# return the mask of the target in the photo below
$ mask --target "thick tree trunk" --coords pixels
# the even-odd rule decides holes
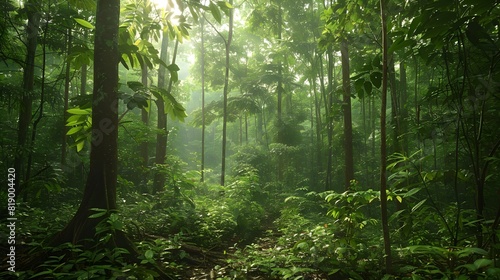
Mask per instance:
[[[345,190],[348,190],[350,186],[350,183],[354,178],[353,146],[352,125],[351,100],[350,75],[349,59],[348,44],[347,39],[343,39],[341,43],[342,76],[343,82],[343,104],[344,126],[344,165],[345,163],[344,186]]]
[[[118,64],[119,60],[118,45],[118,31],[120,4],[120,0],[98,0],[97,7],[94,52],[94,82],[92,112],[92,136],[90,156],[90,171],[85,188],[82,201],[76,213],[70,222],[53,240],[53,244],[61,244],[66,242],[83,243],[87,248],[96,245],[86,240],[94,240],[96,225],[107,216],[96,218],[88,218],[92,213],[91,208],[97,208],[111,210],[116,210],[117,157],[118,119],[118,98],[117,94],[118,80]],[[125,238],[114,239],[115,245],[128,248]]]

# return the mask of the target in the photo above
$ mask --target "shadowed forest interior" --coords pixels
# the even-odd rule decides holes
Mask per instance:
[[[470,279],[500,279],[500,131],[497,123],[500,115],[500,1],[454,0],[231,0],[225,1],[203,0],[1,0],[0,31],[0,165],[5,183],[0,190],[1,218],[2,279]]]

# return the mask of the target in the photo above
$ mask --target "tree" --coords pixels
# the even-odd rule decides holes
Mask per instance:
[[[98,208],[112,211],[116,210],[117,159],[118,113],[118,65],[119,61],[118,42],[118,30],[120,10],[120,0],[98,0],[97,5],[94,46],[94,82],[92,106],[92,134],[90,158],[90,171],[84,191],[83,198],[76,213],[68,224],[53,240],[54,245],[69,242],[76,244],[83,242],[88,248],[92,245],[82,241],[86,240],[93,240],[96,233],[96,225],[107,216],[96,218],[90,218],[93,213],[92,209]],[[117,232],[118,236],[114,236],[114,245],[129,249],[130,245],[123,233]]]
[[[35,59],[37,47],[38,29],[39,28],[40,16],[37,5],[34,1],[28,1],[25,5],[28,21],[26,29],[26,48],[27,48],[25,60],[23,67],[23,88],[19,111],[18,132],[17,149],[15,157],[14,167],[19,173],[20,178],[24,179],[25,184],[29,178],[24,177],[24,161],[29,155],[30,151],[26,148],[27,144],[29,129],[32,117],[32,107],[35,78]],[[20,187],[16,192],[20,192],[22,188]],[[24,184],[17,183],[21,186]]]
[[[381,220],[383,232],[385,259],[386,270],[390,273],[392,269],[392,258],[388,223],[387,204],[387,177],[386,173],[387,165],[386,131],[386,116],[387,98],[388,76],[388,51],[387,28],[387,19],[386,0],[380,0],[382,28],[382,51],[383,53],[382,76],[381,114],[380,121],[380,148],[381,152],[380,159],[380,190],[381,212]]]
[[[221,36],[225,42],[225,73],[223,95],[223,121],[222,144],[222,155],[221,172],[221,176],[220,185],[224,186],[225,182],[226,162],[226,157],[227,135],[227,102],[229,90],[229,79],[230,57],[230,51],[233,33],[233,12],[232,8],[229,12],[229,30],[227,39]],[[228,4],[232,5],[232,0],[230,0]]]
[[[229,91],[229,85],[230,61],[230,52],[233,34],[233,19],[232,0],[228,2],[228,3],[223,10],[228,14],[229,18],[229,28],[227,38],[224,37],[219,31],[211,22],[207,20],[207,21],[212,27],[223,41],[225,49],[225,59],[224,68],[225,66],[223,89],[223,118],[222,125],[223,123],[222,134],[222,141],[221,164],[221,170],[220,185],[224,186],[225,182],[226,164],[227,136],[227,123],[228,119],[227,108],[227,103]],[[211,12],[218,23],[221,23],[221,15],[216,13]],[[211,7],[218,8],[215,4],[211,3]]]
[[[351,109],[351,97],[349,57],[349,53],[348,42],[346,38],[342,38],[340,50],[341,50],[342,69],[343,91],[343,99],[344,133],[344,157],[345,171],[344,186],[346,190],[349,189],[351,182],[354,178],[353,144],[352,120]]]
[[[201,111],[202,117],[202,126],[201,147],[201,167],[200,165],[201,173],[201,182],[204,182],[205,172],[205,132],[206,128],[205,115],[205,43],[204,36],[205,38],[204,25],[204,21],[202,18],[200,23],[201,33],[201,42],[200,51],[201,55],[200,59],[200,63],[201,73],[200,71],[201,79],[201,85],[202,113]]]

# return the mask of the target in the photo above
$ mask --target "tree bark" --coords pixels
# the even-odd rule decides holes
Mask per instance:
[[[149,145],[147,140],[140,142],[140,155],[142,159],[143,163],[143,167],[146,168],[148,167],[149,156],[148,145]],[[144,87],[148,87],[148,71],[147,66],[145,63],[142,67],[141,72],[141,81],[144,86]],[[142,110],[141,108],[141,119],[144,126],[148,127],[149,123],[149,114],[147,110],[143,108]]]
[[[202,18],[200,23],[201,33],[201,57],[200,61],[201,67],[201,88],[202,110],[202,124],[201,147],[201,167],[200,165],[201,173],[201,182],[204,182],[205,176],[205,132],[206,128],[205,109],[205,53],[204,30],[204,19]]]
[[[327,52],[328,64],[327,74],[328,76],[328,83],[326,91],[326,94],[324,94],[326,122],[327,122],[327,137],[328,147],[327,162],[326,179],[326,183],[325,190],[333,190],[333,127],[334,129],[333,121],[333,117],[331,112],[333,105],[333,94],[334,72],[333,49],[329,47]]]
[[[163,100],[158,100],[156,101],[158,113],[157,127],[160,132],[157,135],[155,162],[157,166],[165,163],[168,137],[167,120],[167,116],[166,114]],[[160,170],[155,173],[153,184],[153,192],[156,193],[162,191],[164,187],[166,178],[166,174]],[[162,48],[160,58],[166,63],[168,60],[168,55],[167,51],[168,45],[168,33],[164,31],[162,41]],[[164,66],[160,66],[159,71],[158,88],[165,88],[165,82],[166,70]],[[173,53],[172,64],[175,64],[179,40],[176,40]],[[167,88],[167,92],[171,92],[173,80],[169,78],[169,83]]]
[[[381,134],[380,136],[381,140],[380,148],[381,152],[380,163],[380,190],[381,212],[381,220],[383,232],[386,271],[390,273],[392,269],[392,260],[388,222],[387,197],[387,178],[386,174],[387,160],[386,133],[386,116],[387,98],[388,76],[388,53],[386,13],[386,4],[384,0],[380,0],[382,28],[382,43],[383,53],[382,86],[380,128],[381,126]]]
[[[350,182],[354,179],[354,172],[353,149],[352,123],[351,102],[350,74],[349,59],[348,44],[347,39],[344,38],[341,43],[342,76],[343,82],[343,104],[344,126],[344,161],[345,167],[344,184],[345,190],[348,190],[350,186]]]
[[[32,97],[34,88],[35,68],[35,60],[37,45],[38,30],[40,18],[37,8],[38,4],[34,1],[28,1],[25,6],[27,11],[28,21],[26,32],[27,34],[27,49],[23,73],[23,88],[19,112],[17,149],[14,161],[14,167],[18,175],[23,181],[21,182],[17,182],[18,188],[16,188],[17,194],[25,190],[23,185],[29,178],[23,177],[25,176],[24,167],[24,161],[29,152],[26,146],[28,138],[29,128],[32,118]]]
[[[220,185],[223,186],[225,185],[226,158],[227,132],[227,100],[229,88],[229,78],[230,56],[230,49],[232,40],[233,32],[233,10],[231,9],[229,13],[229,30],[228,37],[225,43],[226,47],[225,52],[225,76],[223,94],[223,120],[222,143],[222,149],[221,176]],[[230,0],[229,3],[232,4],[232,0]]]
[[[66,63],[65,76],[64,100],[63,115],[64,122],[63,123],[63,134],[61,146],[61,164],[63,167],[66,163],[67,149],[66,145],[67,139],[66,131],[67,133],[67,127],[65,126],[67,117],[68,103],[69,97],[70,79],[71,81],[70,74],[70,67],[71,65],[69,59]],[[69,54],[71,50],[72,36],[71,29],[67,29],[67,54]]]
[[[61,244],[67,242],[82,243],[87,249],[96,244],[94,240],[96,225],[107,216],[96,218],[88,218],[92,213],[92,208],[115,210],[116,206],[117,160],[118,114],[118,64],[119,60],[118,45],[118,30],[120,7],[120,0],[98,0],[97,9],[94,50],[94,83],[92,109],[92,136],[90,156],[90,171],[85,188],[82,201],[76,213],[68,224],[53,240],[53,244]],[[130,244],[124,238],[118,238],[113,245],[127,248]]]

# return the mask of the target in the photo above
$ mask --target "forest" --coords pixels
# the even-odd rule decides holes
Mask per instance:
[[[495,124],[500,118],[500,0],[121,0],[0,0],[0,136],[1,202],[1,279],[362,279],[500,279],[500,131]]]

